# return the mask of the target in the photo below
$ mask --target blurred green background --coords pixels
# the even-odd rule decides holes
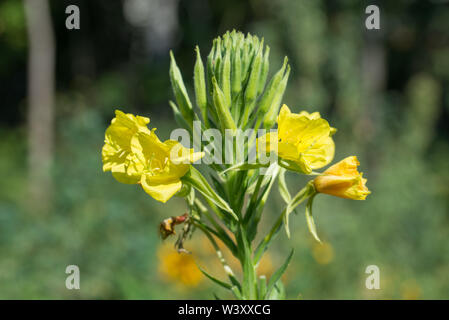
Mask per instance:
[[[168,76],[169,50],[173,50],[186,82],[191,90],[195,45],[199,45],[205,56],[213,38],[233,28],[263,37],[271,49],[270,75],[279,68],[284,55],[288,55],[292,70],[284,101],[294,111],[319,111],[339,131],[335,136],[337,161],[348,155],[357,155],[372,194],[364,201],[350,201],[323,195],[316,198],[314,210],[319,234],[326,244],[319,247],[307,232],[302,206],[291,219],[292,238],[288,240],[282,232],[271,249],[266,268],[276,268],[292,247],[297,249],[285,279],[288,298],[312,299],[449,299],[449,64],[449,3],[445,1],[391,1],[255,0],[251,1],[163,0],[97,0],[49,1],[56,54],[53,126],[51,142],[30,133],[31,121],[38,130],[41,123],[30,116],[29,76],[28,63],[30,43],[23,0],[0,0],[0,192],[0,299],[104,299],[108,298],[151,299],[213,298],[212,292],[228,297],[203,279],[189,284],[164,273],[163,255],[172,250],[171,243],[163,246],[157,231],[158,223],[168,216],[182,214],[186,209],[182,199],[174,198],[164,205],[153,200],[139,188],[118,183],[110,175],[102,172],[101,153],[105,131],[117,108],[149,117],[163,139],[176,127],[167,100],[173,99]],[[38,186],[39,196],[30,196],[30,148],[51,143],[51,182]],[[198,233],[187,246],[202,265],[213,259],[203,238]],[[380,5],[381,30],[365,30],[365,7],[369,4]],[[81,30],[67,30],[65,8],[70,4],[78,4],[81,14]],[[67,290],[65,268],[72,264],[80,266],[81,290]],[[373,264],[380,267],[381,290],[367,290],[365,268]],[[282,202],[275,188],[264,215],[270,222],[282,208]],[[287,179],[294,193],[304,184],[305,178],[291,173]],[[211,262],[209,272],[219,274],[218,267]]]

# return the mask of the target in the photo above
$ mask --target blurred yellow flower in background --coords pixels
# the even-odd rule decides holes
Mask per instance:
[[[416,300],[420,298],[421,294],[421,289],[420,287],[414,279],[410,280],[408,280],[403,283],[401,287],[401,298],[405,300]]]
[[[269,133],[258,139],[266,139],[266,152],[275,151],[278,155],[282,159],[295,163],[305,173],[310,173],[314,169],[318,169],[330,163],[334,157],[335,145],[331,136],[335,131],[326,120],[321,118],[320,114],[317,112],[310,114],[304,110],[298,114],[292,113],[286,105],[283,105],[278,116],[278,128],[277,132]]]
[[[184,253],[183,252],[179,253],[170,246],[160,246],[158,251],[159,263],[159,272],[165,280],[175,283],[175,284],[187,287],[195,287],[199,285],[203,278],[203,275],[196,265],[195,260],[192,254]]]
[[[314,183],[317,192],[323,193],[343,198],[358,200],[365,200],[366,196],[371,193],[366,186],[367,179],[363,178],[361,173],[358,172],[357,168],[360,164],[355,156],[350,156],[335,164],[330,167],[321,175],[315,178]]]
[[[323,265],[329,264],[333,260],[334,256],[334,252],[333,248],[330,244],[325,242],[321,243],[314,242],[313,246],[312,251],[313,256],[316,262]]]

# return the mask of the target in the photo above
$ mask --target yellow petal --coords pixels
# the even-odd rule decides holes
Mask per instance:
[[[164,203],[167,201],[180,190],[182,186],[182,182],[180,180],[168,181],[164,183],[155,182],[150,175],[142,175],[141,184],[146,193],[153,197],[154,199]]]
[[[362,173],[358,173],[357,166],[360,164],[355,156],[351,156],[346,158],[330,167],[321,175],[315,178],[314,183],[317,192],[323,193],[343,198],[358,200],[364,200],[370,192],[366,186],[367,180],[363,178]]]
[[[206,154],[203,152],[194,152],[194,149],[192,148],[189,149],[182,146],[182,144],[177,141],[173,140],[167,140],[163,143],[170,148],[170,161],[176,164],[188,164],[193,163],[201,159]]]
[[[334,142],[332,138],[327,136],[320,139],[307,150],[301,154],[302,159],[313,170],[321,168],[329,164],[333,160],[335,152],[335,146]]]

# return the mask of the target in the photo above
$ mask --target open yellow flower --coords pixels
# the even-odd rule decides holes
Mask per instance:
[[[364,200],[370,192],[366,186],[367,179],[363,178],[361,173],[358,172],[357,168],[360,164],[358,161],[356,156],[350,156],[328,168],[323,174],[315,178],[314,183],[316,191],[322,193],[344,198],[356,200]]]
[[[150,133],[144,132],[139,132],[134,135],[131,140],[131,147],[132,151],[142,165],[142,170],[140,183],[144,190],[155,199],[164,203],[180,190],[182,186],[181,178],[189,171],[190,164],[200,159],[204,156],[203,152],[195,152],[191,149],[184,148],[179,142],[172,140],[161,142],[154,132],[154,128]]]
[[[156,200],[165,202],[181,189],[182,185],[180,178],[188,172],[191,164],[205,155],[201,152],[196,153],[191,149],[184,148],[179,142],[171,140],[161,142],[154,132],[156,128],[150,131],[146,125],[150,122],[149,118],[124,113],[116,109],[116,116],[112,121],[105,134],[105,144],[102,150],[103,170],[112,172],[113,176],[121,183],[132,184],[140,183],[144,190]]]
[[[310,114],[304,111],[298,114],[292,113],[286,105],[283,105],[278,116],[278,129],[276,133],[269,133],[265,136],[266,142],[266,152],[275,151],[280,158],[299,166],[304,173],[309,173],[330,163],[334,157],[335,147],[333,140],[331,136],[335,131],[326,120],[321,118],[320,114],[316,112]]]
[[[131,138],[138,132],[150,133],[147,125],[151,120],[145,117],[137,116],[130,114],[126,114],[119,110],[115,110],[116,117],[112,119],[111,124],[107,129],[105,135],[105,144],[102,150],[103,171],[111,171],[113,176],[121,183],[132,184],[137,184],[140,180],[143,167],[131,150]]]

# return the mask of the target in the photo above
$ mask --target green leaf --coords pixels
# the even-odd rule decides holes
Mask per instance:
[[[279,172],[278,184],[279,192],[286,204],[290,203],[291,199],[291,195],[289,191],[285,180],[285,176],[286,170],[285,168],[281,168]]]
[[[269,296],[271,292],[275,285],[284,273],[290,262],[292,258],[294,252],[293,248],[290,253],[285,262],[281,266],[271,277],[268,283],[267,290],[267,295]]]
[[[270,243],[274,237],[278,232],[282,224],[283,219],[285,214],[285,209],[278,218],[272,227],[270,231],[260,242],[256,249],[254,256],[254,263],[258,263],[260,260],[263,254],[267,249]]]
[[[181,179],[185,183],[189,184],[201,193],[205,197],[217,206],[222,209],[226,211],[235,221],[239,220],[237,216],[227,202],[218,195],[212,188],[204,177],[198,170],[191,166],[190,169]]]
[[[285,298],[285,289],[283,284],[281,280],[278,280],[270,294],[267,298],[269,300],[284,300]]]
[[[310,197],[306,206],[306,210],[305,212],[307,224],[309,230],[315,239],[320,243],[321,243],[321,241],[318,236],[314,220],[312,214],[312,210],[313,200],[316,194]]]
[[[289,216],[292,211],[300,204],[306,199],[316,194],[316,192],[312,181],[311,181],[301,190],[294,196],[284,210],[284,223],[287,236],[290,238],[289,221]]]
[[[262,167],[266,167],[266,165],[264,165],[256,163],[252,164],[248,163],[238,163],[240,164],[236,164],[226,169],[219,173],[222,176],[226,173],[230,171],[242,171],[246,170],[257,169]]]
[[[231,285],[220,280],[214,277],[207,273],[207,272],[197,265],[198,269],[208,278],[217,284],[226,289],[231,290],[232,286]]]

